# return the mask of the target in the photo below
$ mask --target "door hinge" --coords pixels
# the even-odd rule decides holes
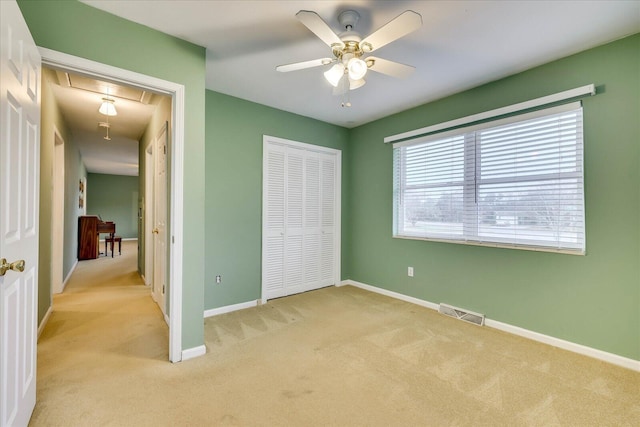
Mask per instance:
[[[163,146],[163,152],[165,153],[162,153],[166,155],[166,145]]]
[[[163,285],[162,288],[162,294],[165,294],[165,285]]]

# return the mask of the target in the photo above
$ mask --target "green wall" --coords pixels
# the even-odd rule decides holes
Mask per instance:
[[[88,173],[86,198],[87,208],[87,215],[99,215],[105,221],[113,221],[116,225],[116,234],[123,238],[138,238],[138,177],[91,173]]]
[[[640,34],[535,68],[531,70],[352,129],[350,135],[349,190],[349,258],[342,275],[354,280],[436,303],[443,302],[486,314],[488,318],[634,359],[640,358]],[[383,143],[383,137],[585,85],[591,83],[597,86],[598,95],[584,99],[585,182],[587,255],[580,256],[392,238],[392,147]],[[407,277],[407,266],[414,266],[415,278]]]
[[[78,216],[82,215],[83,211],[79,206],[79,180],[87,177],[87,172],[83,162],[78,148],[72,136],[70,139],[66,140],[64,145],[65,161],[64,216],[64,237],[63,278],[67,277],[76,263],[78,258]]]
[[[342,264],[346,262],[346,249],[348,242],[344,228],[349,214],[347,193],[348,183],[347,165],[350,157],[348,150],[348,130],[343,128],[211,91],[206,91],[206,229],[206,260],[205,309],[209,309],[259,299],[261,295],[262,174],[262,156],[263,134],[342,150]],[[222,275],[222,283],[216,286],[214,278],[218,274]]]
[[[203,313],[204,251],[204,148],[205,80],[205,50],[201,47],[123,19],[75,1],[37,1],[19,0],[19,5],[36,43],[40,46],[177,83],[185,86],[185,139],[184,202],[183,208],[184,228],[172,232],[183,236],[183,290],[182,349],[193,348],[203,344]]]

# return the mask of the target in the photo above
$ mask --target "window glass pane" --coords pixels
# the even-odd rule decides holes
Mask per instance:
[[[584,226],[582,211],[582,186],[576,178],[565,180],[532,181],[516,184],[508,183],[489,185],[480,185],[478,193],[478,238],[482,241],[508,242],[555,247],[582,248],[582,231]]]
[[[444,236],[462,235],[463,229],[463,186],[458,186],[416,190],[406,190],[405,195],[403,229],[407,234],[433,237]]]

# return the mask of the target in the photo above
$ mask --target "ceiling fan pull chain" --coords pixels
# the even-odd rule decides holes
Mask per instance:
[[[350,90],[346,89],[348,90],[342,95],[343,97],[343,99],[341,105],[343,107],[351,107],[350,96]]]

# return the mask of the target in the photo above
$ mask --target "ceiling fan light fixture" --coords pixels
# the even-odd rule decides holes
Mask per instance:
[[[109,98],[102,98],[103,101],[98,110],[101,114],[108,116],[115,116],[117,115],[117,111],[115,107],[115,102],[113,99]]]
[[[349,74],[349,79],[356,81],[362,79],[365,75],[367,71],[367,66],[366,62],[361,59],[357,58],[352,58],[347,62],[347,67]]]
[[[354,90],[363,86],[367,82],[363,79],[355,80],[349,79],[349,88],[350,90]]]
[[[324,72],[324,75],[326,79],[333,87],[337,87],[340,81],[344,74],[345,67],[341,62],[332,66],[328,71]]]

